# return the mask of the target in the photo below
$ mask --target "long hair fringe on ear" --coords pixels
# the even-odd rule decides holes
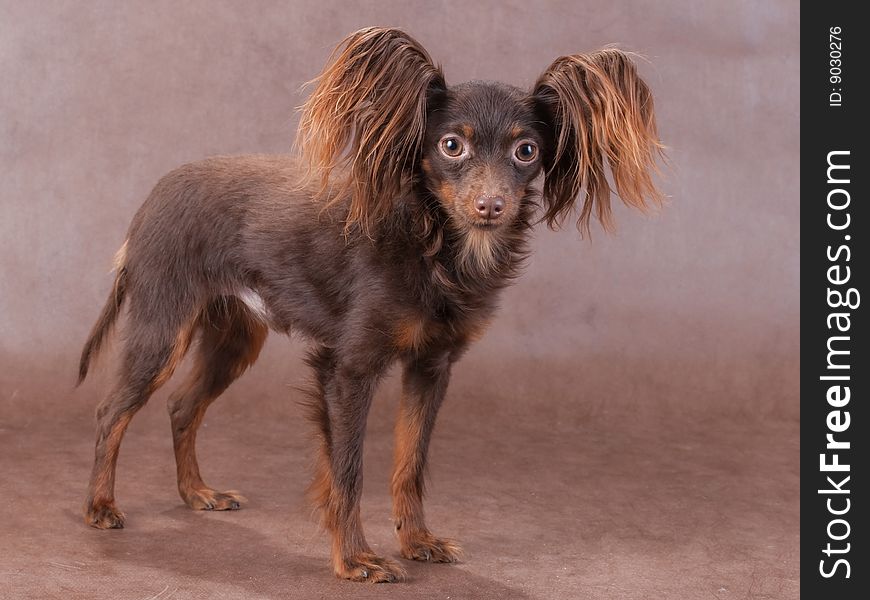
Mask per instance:
[[[417,41],[398,29],[373,27],[360,30],[350,35],[337,47],[324,71],[312,83],[316,87],[303,106],[296,144],[307,170],[307,181],[313,182],[320,198],[327,199],[327,207],[349,192],[351,196],[346,230],[358,224],[366,233],[390,211],[393,201],[402,191],[408,174],[418,159],[425,129],[427,93],[431,87],[446,87],[441,69],[433,64],[427,52]]]
[[[546,172],[543,193],[545,219],[550,227],[556,227],[571,210],[584,187],[585,195],[577,224],[582,235],[589,235],[593,211],[607,232],[614,229],[610,204],[611,188],[605,172],[605,162],[609,165],[616,191],[625,204],[643,210],[647,209],[647,200],[659,207],[665,198],[652,181],[652,173],[658,171],[656,160],[663,157],[664,147],[658,139],[652,95],[647,85],[638,77],[635,66],[628,54],[612,47],[592,53],[560,57],[539,77],[532,93],[550,110],[556,131],[556,149]]]

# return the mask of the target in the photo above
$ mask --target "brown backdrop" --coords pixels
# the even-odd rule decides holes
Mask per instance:
[[[110,287],[109,266],[132,215],[159,176],[183,162],[214,154],[287,151],[292,139],[303,82],[317,74],[335,43],[352,30],[372,24],[401,26],[419,39],[443,66],[449,82],[489,78],[527,87],[554,57],[615,43],[649,57],[640,68],[656,95],[660,129],[673,164],[663,185],[672,202],[659,215],[649,218],[617,208],[618,234],[582,242],[570,227],[556,234],[540,228],[525,276],[505,294],[500,319],[457,368],[434,444],[429,512],[435,529],[464,540],[469,557],[459,567],[410,566],[413,583],[381,592],[396,595],[438,590],[452,597],[734,597],[797,597],[798,290],[799,17],[796,3],[695,1],[411,2],[96,2],[41,4],[0,0],[0,460],[5,482],[0,497],[14,516],[4,521],[13,553],[0,578],[0,594],[117,597],[265,596],[334,597],[360,589],[331,579],[326,563],[327,545],[310,518],[302,496],[310,453],[295,387],[304,378],[299,343],[272,335],[260,363],[211,410],[201,445],[206,479],[245,491],[251,504],[238,514],[205,515],[186,512],[174,494],[170,435],[160,393],[134,422],[121,453],[118,496],[131,519],[125,532],[90,532],[78,518],[92,450],[91,412],[106,381],[106,366],[80,390],[72,391],[78,351]],[[381,388],[367,441],[366,511],[369,536],[380,552],[393,553],[386,486],[397,381],[393,376]]]

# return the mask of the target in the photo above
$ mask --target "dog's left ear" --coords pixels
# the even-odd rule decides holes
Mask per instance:
[[[593,53],[560,57],[540,76],[533,90],[533,101],[551,128],[554,146],[544,155],[545,177],[543,193],[544,216],[549,226],[556,227],[570,211],[585,186],[585,195],[577,224],[582,234],[589,234],[593,211],[607,232],[613,229],[610,201],[611,188],[606,176],[605,164],[609,165],[617,195],[628,205],[645,210],[647,200],[659,206],[664,197],[654,184],[651,175],[664,148],[657,135],[652,96],[648,86],[639,78],[630,56],[616,49],[605,49]]]
[[[296,143],[320,196],[332,203],[349,192],[350,204],[345,226],[359,225],[366,233],[392,209],[394,200],[402,191],[419,158],[426,122],[427,103],[430,94],[446,88],[441,68],[435,65],[422,45],[403,31],[394,28],[370,27],[351,34],[336,49],[328,65],[315,81],[316,87],[303,107]]]

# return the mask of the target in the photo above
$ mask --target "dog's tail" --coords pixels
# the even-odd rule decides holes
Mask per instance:
[[[126,294],[128,274],[126,266],[126,242],[117,255],[115,260],[116,274],[112,290],[85,344],[81,355],[77,385],[81,384],[86,378],[91,360],[98,354],[114,323],[118,316]]]

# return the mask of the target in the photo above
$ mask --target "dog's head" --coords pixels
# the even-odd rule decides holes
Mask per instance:
[[[448,87],[441,71],[418,42],[398,29],[370,28],[353,33],[339,46],[304,107],[297,143],[322,191],[347,192],[351,197],[348,224],[370,228],[390,212],[409,184],[418,183],[437,200],[455,230],[476,236],[497,236],[523,213],[523,204],[534,202],[531,184],[542,172],[545,176],[540,201],[547,224],[557,226],[583,194],[577,227],[587,233],[593,213],[606,229],[611,229],[609,168],[618,195],[627,204],[644,209],[647,201],[660,202],[662,197],[650,177],[662,148],[657,138],[652,96],[628,55],[615,49],[558,58],[543,72],[531,90],[526,91],[502,84],[473,82]]]

